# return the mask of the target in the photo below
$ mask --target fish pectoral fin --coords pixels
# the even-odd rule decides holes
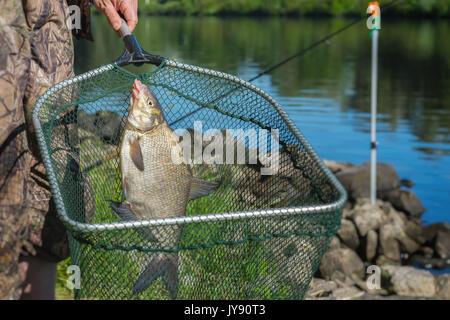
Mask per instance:
[[[176,299],[178,291],[178,280],[177,269],[178,265],[176,257],[164,257],[158,254],[146,267],[139,277],[133,288],[133,295],[137,295],[141,293],[147,289],[155,280],[162,276],[165,283],[168,291],[172,299]]]
[[[116,214],[121,221],[130,221],[137,220],[137,218],[133,212],[132,212],[130,204],[126,202],[121,202],[109,201],[110,203],[110,207]]]
[[[138,220],[138,219],[134,213],[132,212],[130,204],[127,202],[122,202],[122,203],[109,200],[110,204],[110,208],[115,212],[118,218],[122,221],[133,221]],[[149,229],[138,229],[138,232],[147,240],[151,242],[155,242],[158,241],[158,240]]]
[[[141,149],[138,138],[134,137],[130,139],[130,157],[135,165],[140,171],[144,171],[144,164],[143,157]]]
[[[217,190],[220,185],[220,183],[218,182],[214,182],[203,180],[193,177],[192,180],[189,198],[189,200],[191,200],[203,197],[209,195]]]

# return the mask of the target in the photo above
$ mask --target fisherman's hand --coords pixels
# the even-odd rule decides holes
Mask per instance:
[[[130,30],[133,31],[138,21],[137,8],[138,10],[138,0],[93,0],[95,7],[103,13],[106,17],[109,23],[114,30],[117,31],[119,30],[122,24],[122,20],[118,12],[119,11],[122,13],[127,23]]]

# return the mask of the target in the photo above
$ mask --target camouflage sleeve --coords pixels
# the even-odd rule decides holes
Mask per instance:
[[[28,234],[28,217],[24,208],[27,190],[26,180],[27,152],[23,137],[25,129],[24,122],[24,114],[22,106],[22,99],[26,87],[30,65],[29,60],[30,51],[29,36],[21,3],[17,1],[0,1],[0,137],[0,299],[8,299],[17,298],[20,293],[19,286],[23,278],[19,271],[19,257]]]
[[[40,155],[31,119],[32,109],[39,97],[50,87],[63,80],[74,76],[73,65],[73,40],[67,25],[68,12],[66,0],[0,0],[0,79],[0,299],[19,298],[24,275],[20,268],[19,257],[26,254],[37,254],[41,259],[49,261],[61,261],[69,255],[69,247],[65,228],[56,216],[56,209],[52,200],[44,166],[40,159]],[[69,125],[59,129],[71,133],[68,148],[64,144],[61,150],[78,150],[78,138],[76,129]],[[88,1],[81,0],[80,4],[85,3],[89,5]]]
[[[91,33],[90,22],[90,2],[92,1],[86,0],[66,0],[70,10],[71,5],[72,6],[77,6],[80,8],[81,18],[81,29],[73,29],[72,32],[74,36],[78,39],[82,38],[88,40],[93,41],[93,38]]]

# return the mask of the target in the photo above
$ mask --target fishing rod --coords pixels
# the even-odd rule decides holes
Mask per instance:
[[[333,32],[322,38],[305,48],[290,56],[286,58],[280,62],[272,66],[247,81],[252,82],[266,74],[270,73],[275,70],[294,59],[303,55],[317,47],[322,44],[327,42],[332,38],[348,29],[364,19],[366,19],[366,14],[356,19],[338,30]],[[196,109],[176,120],[169,124],[171,126],[189,117],[204,108],[204,106],[200,106],[200,107]],[[394,0],[389,3],[380,8],[386,10],[405,0]],[[232,89],[228,92],[209,103],[208,104],[214,103],[215,101],[219,100],[233,92],[238,89]]]

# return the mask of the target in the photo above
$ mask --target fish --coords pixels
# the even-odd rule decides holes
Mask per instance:
[[[136,79],[133,84],[128,115],[119,149],[120,169],[122,177],[123,202],[110,201],[110,207],[114,211],[121,221],[176,217],[185,216],[188,201],[209,195],[218,189],[221,183],[203,180],[193,177],[189,165],[184,161],[173,161],[173,154],[184,160],[183,150],[179,142],[179,138],[169,126],[159,102],[153,93],[140,81]],[[140,275],[133,287],[133,295],[137,295],[143,292],[157,279],[162,277],[172,299],[176,298],[178,291],[178,254],[167,254],[157,253]],[[145,229],[138,229],[148,241],[163,243],[172,246],[177,244],[180,240],[182,230],[180,226],[172,226],[171,231],[167,235],[155,234]]]

